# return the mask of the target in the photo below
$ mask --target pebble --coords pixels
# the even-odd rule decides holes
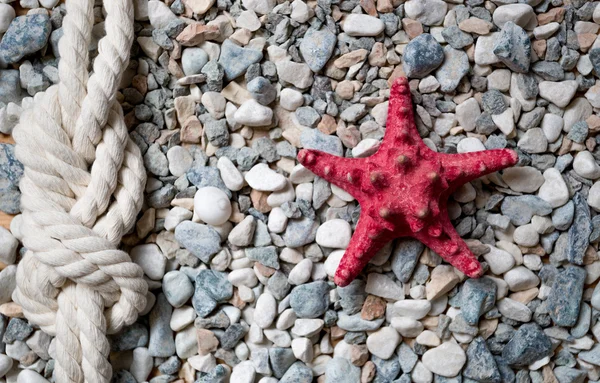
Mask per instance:
[[[172,330],[169,323],[172,312],[172,307],[168,302],[164,294],[159,294],[156,299],[156,302],[149,316],[149,324],[150,328],[149,335],[148,352],[150,356],[167,358],[175,354],[176,348]]]
[[[235,191],[239,191],[244,185],[244,177],[231,160],[227,156],[223,156],[218,159],[217,166],[220,172],[220,175],[226,187],[230,190]]]
[[[502,377],[497,364],[488,348],[484,339],[480,337],[476,337],[469,346],[466,351],[467,357],[467,362],[464,368],[463,376],[478,381],[501,381]]]
[[[156,29],[163,29],[167,27],[172,21],[178,20],[177,16],[172,12],[166,4],[160,1],[156,0],[152,0],[147,3],[148,13],[148,17],[151,25]]]
[[[438,0],[410,0],[405,3],[405,9],[406,15],[411,19],[416,20],[425,25],[429,26],[442,24],[447,11],[448,6],[444,1]]]
[[[565,108],[573,98],[578,86],[577,82],[573,80],[559,82],[543,81],[539,83],[539,95],[550,102],[561,108]]]
[[[407,76],[413,78],[423,78],[440,66],[444,60],[444,51],[440,45],[431,34],[422,34],[410,41],[404,50],[403,61],[403,69]]]
[[[348,359],[339,357],[335,357],[326,364],[325,377],[325,382],[328,383],[344,382],[353,383],[357,383],[361,382],[361,369],[358,367],[350,363]]]
[[[577,265],[582,265],[583,263],[584,257],[589,244],[589,238],[593,229],[591,221],[591,216],[589,207],[581,193],[576,193],[573,198],[574,208],[575,211],[573,223],[569,229],[567,240],[568,246],[567,257],[570,262]]]
[[[436,78],[440,85],[440,89],[444,92],[450,92],[455,90],[464,76],[468,73],[470,67],[467,54],[461,50],[452,48],[451,46],[446,46],[444,49],[444,60],[441,66],[437,70],[435,74]]]
[[[182,68],[185,75],[189,76],[201,73],[202,68],[207,64],[209,60],[209,56],[203,49],[199,48],[194,48],[190,47],[183,50],[181,58],[182,62]]]
[[[11,234],[11,232],[1,227],[0,228],[0,262],[1,262],[7,265],[15,264],[17,254],[17,250],[19,243],[17,239]]]
[[[341,156],[343,150],[341,141],[338,137],[325,135],[316,129],[308,129],[301,132],[300,140],[302,144],[305,149],[313,149],[321,151],[338,156]]]
[[[522,73],[527,73],[530,65],[531,47],[531,43],[527,34],[523,29],[511,21],[507,21],[503,25],[500,33],[494,44],[493,53],[510,69],[515,72]]]
[[[283,189],[287,185],[286,178],[272,170],[265,164],[261,163],[254,166],[250,170],[245,176],[246,181],[253,189],[261,191],[275,191]]]
[[[167,259],[163,255],[158,246],[154,244],[145,244],[134,247],[130,252],[130,256],[133,262],[139,265],[148,277],[154,280],[161,280],[165,273],[166,263]]]
[[[512,338],[503,349],[502,354],[503,359],[510,365],[521,366],[526,366],[549,355],[552,351],[552,345],[550,340],[536,323],[522,325],[516,332]]]
[[[243,0],[242,3],[244,7],[255,12],[260,15],[264,15],[270,13],[277,3],[273,0]]]
[[[194,197],[194,211],[198,218],[199,218],[207,224],[216,226],[224,224],[230,217],[232,210],[228,196],[224,192],[217,188],[212,186],[198,189]]]
[[[289,111],[294,111],[304,103],[304,99],[301,93],[296,90],[290,88],[286,88],[281,91],[280,96],[280,106],[285,109]]]
[[[0,7],[0,33],[4,33],[8,30],[9,26],[12,21],[16,16],[16,13],[13,7],[8,4],[1,4]]]
[[[527,4],[508,4],[499,6],[493,13],[493,21],[497,26],[501,28],[508,22],[512,22],[521,27],[529,30],[533,29],[536,25],[537,20],[533,8]]]
[[[244,102],[237,110],[234,115],[235,121],[240,124],[252,127],[259,127],[271,124],[273,117],[273,111],[268,107],[262,105],[253,99],[251,99]]]
[[[309,87],[313,84],[313,72],[307,64],[303,63],[298,63],[290,61],[278,61],[276,64],[277,72],[279,79],[296,87],[301,89],[305,89]]]
[[[189,278],[183,273],[175,270],[167,273],[164,276],[162,284],[163,292],[166,298],[173,307],[177,308],[183,306],[192,296],[194,292],[194,288]]]
[[[463,367],[467,360],[465,352],[463,350],[458,344],[450,342],[444,342],[439,346],[429,350],[423,354],[422,361],[426,368],[430,371],[438,375],[446,377],[453,377],[457,375]]]
[[[320,225],[317,231],[316,238],[316,242],[321,246],[332,248],[346,248],[349,244],[352,233],[350,225],[345,221],[341,219],[332,219]]]
[[[9,64],[16,63],[24,57],[40,50],[46,45],[52,29],[50,21],[50,17],[46,14],[31,14],[24,16],[20,16],[13,19],[3,36],[0,42],[0,61]]]
[[[543,200],[549,203],[552,208],[563,206],[569,199],[569,190],[560,172],[555,168],[550,168],[545,170],[543,174],[544,182],[539,189],[538,196]]]
[[[191,252],[192,254],[205,263],[209,263],[212,256],[219,252],[221,249],[220,243],[221,239],[217,231],[209,226],[196,223],[189,221],[184,221],[175,228],[175,237],[179,244]]]
[[[378,18],[369,15],[350,13],[352,14],[347,15],[342,25],[343,31],[350,36],[357,37],[363,37],[376,36],[383,32],[385,26],[383,22]]]
[[[271,294],[267,293],[261,294],[256,303],[256,306],[254,312],[254,321],[259,327],[264,329],[270,327],[274,321],[277,313],[277,303],[275,299]]]
[[[401,337],[395,329],[391,327],[383,327],[377,331],[370,334],[367,338],[366,344],[370,353],[382,359],[389,359],[394,353],[397,346],[401,342]]]
[[[559,326],[564,326],[571,327],[576,324],[580,314],[580,304],[583,291],[586,272],[583,268],[572,266],[568,266],[556,276],[550,294],[547,299],[547,305],[549,313],[554,323]]]
[[[319,30],[313,28],[309,28],[304,35],[299,48],[301,53],[307,64],[313,72],[318,73],[325,65],[333,53],[338,37],[326,28]]]
[[[525,166],[523,167],[514,167],[506,169],[503,172],[502,178],[512,190],[519,192],[532,193],[538,190],[544,182],[545,178],[539,170],[529,166]]]
[[[510,218],[512,224],[518,226],[526,224],[530,222],[533,215],[544,216],[548,215],[552,212],[552,208],[549,203],[536,196],[528,195],[524,195],[522,196],[511,196],[504,198],[504,199],[501,205],[501,212]]]
[[[475,325],[479,322],[479,318],[494,307],[497,295],[497,287],[493,280],[484,277],[484,278],[466,280],[461,291],[461,313],[467,324],[471,325]]]
[[[41,375],[35,371],[33,370],[25,369],[20,372],[16,380],[16,383],[48,383],[50,382]]]
[[[317,318],[324,314],[329,305],[329,287],[326,282],[319,281],[297,286],[293,288],[290,294],[290,305],[291,307],[299,318]]]
[[[596,163],[594,158],[589,151],[583,151],[576,154],[573,163],[573,169],[580,176],[585,178],[594,180],[600,178],[600,166]]]
[[[393,304],[393,308],[394,312],[401,316],[414,319],[415,320],[419,320],[425,317],[430,311],[432,306],[430,301],[426,300],[417,300],[413,299],[409,300],[399,300]]]
[[[539,279],[535,273],[525,267],[521,266],[516,266],[518,267],[512,269],[505,273],[504,279],[508,284],[511,291],[523,291],[539,285]]]
[[[222,67],[227,79],[232,80],[244,74],[250,65],[258,62],[264,57],[261,51],[245,47],[241,47],[237,45],[229,39],[226,39],[221,46],[221,50],[218,62]],[[248,8],[258,13],[261,13],[255,9]],[[247,0],[247,1],[254,2],[254,0]]]

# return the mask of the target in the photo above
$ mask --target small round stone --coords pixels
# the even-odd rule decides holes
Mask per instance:
[[[194,199],[194,212],[200,219],[210,225],[220,226],[227,221],[231,215],[232,209],[229,199],[223,191],[215,187],[210,186],[201,188],[196,193]]]
[[[352,233],[352,231],[349,223],[341,219],[333,219],[324,223],[318,228],[316,236],[316,242],[321,246],[333,248],[346,248],[349,244]]]

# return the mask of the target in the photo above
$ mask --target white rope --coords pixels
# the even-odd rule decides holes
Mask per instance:
[[[141,206],[146,178],[141,153],[129,137],[121,108],[115,98],[122,74],[128,63],[133,37],[133,7],[130,0],[109,0],[104,2],[106,36],[100,40],[92,74],[88,74],[89,58],[88,54],[94,17],[93,12],[94,0],[70,0],[66,2],[67,14],[63,22],[64,34],[59,43],[61,59],[59,65],[60,83],[35,96],[33,108],[24,112],[13,133],[16,143],[16,156],[24,164],[24,175],[20,183],[24,233],[23,244],[28,250],[17,270],[17,287],[12,298],[21,305],[27,318],[45,331],[56,336],[56,382],[61,383],[106,383],[111,380],[112,370],[108,358],[110,348],[106,334],[113,333],[134,322],[146,304],[147,285],[140,267],[132,262],[126,253],[118,249],[122,236],[132,228]]]

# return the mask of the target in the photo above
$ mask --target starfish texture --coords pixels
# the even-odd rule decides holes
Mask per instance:
[[[340,286],[347,286],[387,242],[399,237],[413,237],[420,241],[462,272],[471,277],[479,277],[483,272],[481,265],[452,225],[447,212],[447,198],[460,186],[479,177],[516,164],[519,157],[514,150],[500,149],[458,154],[437,153],[428,148],[419,136],[415,125],[409,86],[406,78],[399,78],[391,87],[385,136],[377,152],[367,158],[343,158],[319,151],[306,149],[301,150],[298,155],[299,162],[317,175],[345,190],[355,197],[361,207],[361,215],[354,233],[336,272],[335,283]]]

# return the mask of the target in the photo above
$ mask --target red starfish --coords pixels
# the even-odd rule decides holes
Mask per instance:
[[[398,78],[391,88],[385,137],[377,152],[368,158],[344,158],[313,150],[303,149],[298,154],[299,162],[316,174],[350,193],[361,204],[361,215],[353,236],[336,272],[335,283],[340,286],[346,286],[356,277],[369,261],[387,242],[399,237],[415,237],[469,277],[479,277],[483,273],[481,266],[466,244],[453,227],[447,214],[447,198],[460,186],[479,177],[516,164],[518,160],[517,152],[507,149],[501,149],[459,154],[446,154],[434,152],[426,146],[419,136],[414,121],[410,90],[406,78]]]

